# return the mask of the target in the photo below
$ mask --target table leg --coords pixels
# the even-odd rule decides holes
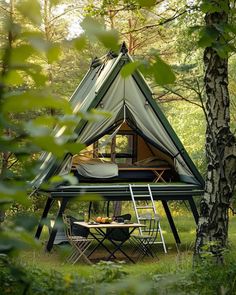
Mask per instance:
[[[114,253],[118,251],[118,250],[123,253],[123,255],[127,257],[131,262],[135,264],[134,260],[125,253],[121,248],[124,243],[130,238],[130,236],[135,229],[134,227],[130,232],[129,235],[129,237],[127,237],[127,240],[121,241],[122,242],[118,244],[113,241],[113,240],[108,237],[110,236],[107,236],[107,238],[115,247],[115,248],[111,254],[107,259],[108,261],[113,255],[114,257]]]
[[[102,234],[103,238],[101,240],[96,237],[96,235],[94,235],[91,231],[90,233],[91,235],[98,243],[89,254],[88,257],[90,257],[96,250],[99,246],[102,246],[106,251],[110,253],[110,257],[114,256],[112,257],[116,258],[115,255],[113,255],[111,251],[107,248],[105,244],[103,243],[107,237],[105,232],[104,232],[100,229],[96,229],[98,232]]]
[[[165,170],[163,170],[159,172],[155,170],[153,170],[153,174],[154,173],[156,177],[153,182],[157,183],[160,179],[162,182],[166,182],[162,176]]]

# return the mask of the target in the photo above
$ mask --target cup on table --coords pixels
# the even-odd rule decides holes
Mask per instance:
[[[118,223],[123,223],[124,222],[124,218],[120,217],[118,217],[117,220]]]

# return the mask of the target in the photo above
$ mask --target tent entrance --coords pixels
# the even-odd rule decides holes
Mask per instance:
[[[126,122],[120,126],[119,130],[116,129],[118,123],[114,124],[112,129],[108,130],[92,143],[88,145],[86,149],[82,151],[79,155],[74,155],[73,159],[72,170],[80,182],[97,182],[146,181],[154,182],[157,181],[170,182],[179,180],[174,167],[174,161],[172,157],[161,150],[148,141],[139,134],[138,130],[131,128],[129,124]],[[104,175],[102,174],[102,170],[106,171]],[[114,134],[114,130],[118,131]],[[94,170],[94,176],[92,171],[92,170]],[[110,175],[108,170],[110,170]]]

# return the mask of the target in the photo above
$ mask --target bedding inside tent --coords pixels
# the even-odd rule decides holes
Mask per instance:
[[[108,181],[119,182],[132,180],[153,181],[156,179],[159,173],[164,174],[157,180],[165,182],[177,181],[179,180],[178,175],[175,171],[173,158],[159,149],[155,147],[141,136],[134,130],[130,127],[128,123],[123,123],[115,134],[114,131],[104,135],[91,144],[83,151],[79,155],[75,155],[72,159],[72,171],[79,180],[81,182],[110,182]]]

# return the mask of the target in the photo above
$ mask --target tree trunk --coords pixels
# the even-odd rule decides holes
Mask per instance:
[[[221,58],[213,47],[207,47],[204,52],[205,75],[204,80],[207,99],[206,102],[206,115],[207,119],[206,140],[207,174],[204,197],[201,202],[200,209],[200,217],[197,232],[195,247],[195,254],[201,257],[201,254],[206,251],[215,256],[218,262],[223,262],[223,255],[222,251],[227,247],[228,235],[228,212],[235,184],[236,174],[236,139],[230,130],[230,114],[229,109],[230,104],[228,88],[228,58]],[[207,26],[212,26],[228,22],[228,15],[226,11],[207,13],[205,19]]]
[[[122,202],[120,201],[114,201],[114,208],[113,215],[116,216],[120,216],[121,215],[122,207]]]

